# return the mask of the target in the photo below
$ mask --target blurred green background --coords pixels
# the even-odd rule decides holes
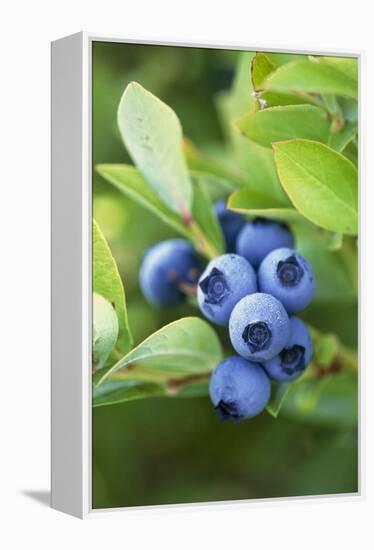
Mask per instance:
[[[276,421],[266,413],[254,419],[235,425],[220,422],[207,398],[180,399],[154,398],[93,409],[93,507],[97,508],[337,493],[357,491],[357,432],[355,419],[344,422],[334,420],[334,414],[307,419],[282,412]],[[202,150],[221,159],[228,155],[216,107],[218,94],[230,88],[239,52],[223,50],[94,42],[93,47],[93,166],[99,163],[131,163],[120,138],[116,123],[116,111],[121,96],[128,82],[135,80],[173,108],[180,118],[185,134]],[[165,310],[157,310],[149,306],[142,297],[138,283],[138,271],[143,250],[155,242],[175,235],[153,215],[114,189],[93,171],[93,203],[94,215],[106,237],[116,260],[126,289],[129,320],[136,343],[170,321],[189,314],[198,315],[197,311],[187,306]],[[348,346],[357,344],[357,308],[356,301],[342,297],[331,306],[330,301],[316,300],[305,317],[322,330],[334,330]],[[331,403],[332,409],[343,406],[340,401]],[[225,331],[218,331],[226,344]]]

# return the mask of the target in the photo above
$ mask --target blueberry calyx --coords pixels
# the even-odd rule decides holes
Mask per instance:
[[[292,287],[297,285],[303,277],[304,273],[303,269],[297,260],[295,256],[292,255],[283,261],[279,261],[277,267],[277,275],[282,285],[288,287]]]
[[[222,301],[229,292],[229,288],[226,279],[224,275],[221,271],[216,268],[213,268],[210,274],[198,284],[205,295],[204,302],[210,304],[218,304],[222,302]]]
[[[267,349],[269,348],[271,342],[272,334],[271,330],[265,322],[255,322],[257,323],[252,323],[246,326],[242,334],[242,338],[249,348],[252,353]]]
[[[282,369],[286,374],[291,375],[297,372],[301,371],[305,369],[305,347],[300,345],[295,344],[295,345],[289,348],[283,349],[280,353],[281,365]]]
[[[216,407],[215,407],[218,413],[219,418],[223,421],[231,419],[234,424],[239,423],[242,418],[238,413],[237,408],[235,402],[231,401],[226,402],[222,400],[220,400]]]

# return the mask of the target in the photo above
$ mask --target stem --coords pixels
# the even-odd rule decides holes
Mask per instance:
[[[325,111],[328,114],[330,114],[324,103],[319,99],[311,94],[304,92],[299,91],[295,91],[295,95],[299,96],[300,98],[304,99],[309,103],[311,103]]]
[[[197,291],[197,286],[194,284],[182,282],[178,284],[178,286],[179,290],[185,294],[188,298],[192,298],[196,297]]]
[[[332,374],[336,372],[340,372],[343,370],[358,371],[358,356],[356,351],[344,345],[338,339],[338,347],[334,357],[332,357],[329,365],[322,365],[313,360],[312,363],[318,371],[319,373]],[[314,344],[323,334],[319,330],[308,324]]]
[[[196,244],[201,253],[205,255],[209,259],[213,259],[218,255],[218,251],[215,248],[206,238],[204,234],[196,222],[192,220],[190,224],[190,228],[192,233],[196,240]]]
[[[358,371],[358,358],[357,353],[344,345],[340,345],[336,358],[337,363],[347,370]]]
[[[169,395],[175,395],[179,392],[181,388],[190,384],[203,380],[208,380],[212,374],[209,372],[205,372],[203,373],[198,373],[189,375],[179,378],[170,378],[166,383],[167,387],[167,391]]]

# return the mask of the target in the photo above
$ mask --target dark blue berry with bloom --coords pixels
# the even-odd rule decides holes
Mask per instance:
[[[260,291],[271,294],[281,301],[284,306],[289,313],[295,313],[304,309],[311,301],[315,292],[315,286],[314,273],[311,265],[303,256],[292,249],[288,248],[280,248],[272,252],[263,260],[258,271],[258,281]]]
[[[236,424],[245,418],[249,418],[260,414],[266,406],[270,397],[270,381],[260,365],[250,362],[238,356],[232,356],[219,363],[212,375],[209,387],[209,391],[211,399],[221,419],[225,420],[229,419]]]
[[[254,221],[246,223],[240,232],[237,239],[237,253],[243,256],[250,262],[253,267],[257,269],[264,258],[273,250],[282,247],[293,247],[294,241],[292,234],[286,225],[273,221],[257,217]]]
[[[298,378],[303,374],[311,359],[313,351],[312,341],[308,329],[301,319],[294,317],[290,318],[291,335],[284,349],[276,356],[262,365],[272,380],[283,382],[289,382]]]
[[[269,294],[259,293],[255,293],[240,300],[234,308],[230,317],[229,326],[229,332],[232,345],[238,354],[247,359],[258,362],[266,361],[272,358],[276,355],[285,347],[290,335],[290,325],[288,316],[282,304],[275,298]]]
[[[172,239],[159,242],[147,250],[144,255],[140,270],[140,285],[143,293],[148,302],[156,306],[170,306],[182,302],[190,291],[194,291],[201,271],[200,261],[194,249],[186,240],[180,239]]]
[[[224,254],[216,258],[210,262],[201,276],[198,282],[198,288],[197,295],[199,306],[203,314],[210,320],[218,324],[227,325],[232,310],[239,300],[245,296],[253,293],[257,291],[257,284],[256,273],[250,264],[243,258],[234,254]]]

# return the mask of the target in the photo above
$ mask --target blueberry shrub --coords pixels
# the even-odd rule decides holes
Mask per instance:
[[[108,153],[94,126],[94,145],[104,152],[95,165],[93,249],[93,409],[119,410],[116,405],[149,399],[167,406],[179,398],[192,408],[199,399],[210,406],[218,431],[231,423],[233,431],[259,421],[275,424],[293,420],[312,426],[338,427],[355,432],[357,425],[357,234],[358,225],[357,126],[357,63],[356,59],[252,52],[232,52],[225,60],[226,73],[219,74],[224,82],[209,107],[220,123],[218,144],[193,143],[194,127],[199,125],[199,110],[186,116],[186,104],[166,100],[161,81],[154,76],[149,90],[146,78],[135,77],[118,92],[116,120],[117,154]],[[134,218],[120,237],[113,230],[134,214]],[[191,99],[203,110],[207,95]],[[130,271],[137,275],[127,286],[127,275]],[[134,251],[130,245],[133,234],[138,238]],[[137,300],[130,300],[134,288],[138,289]]]

